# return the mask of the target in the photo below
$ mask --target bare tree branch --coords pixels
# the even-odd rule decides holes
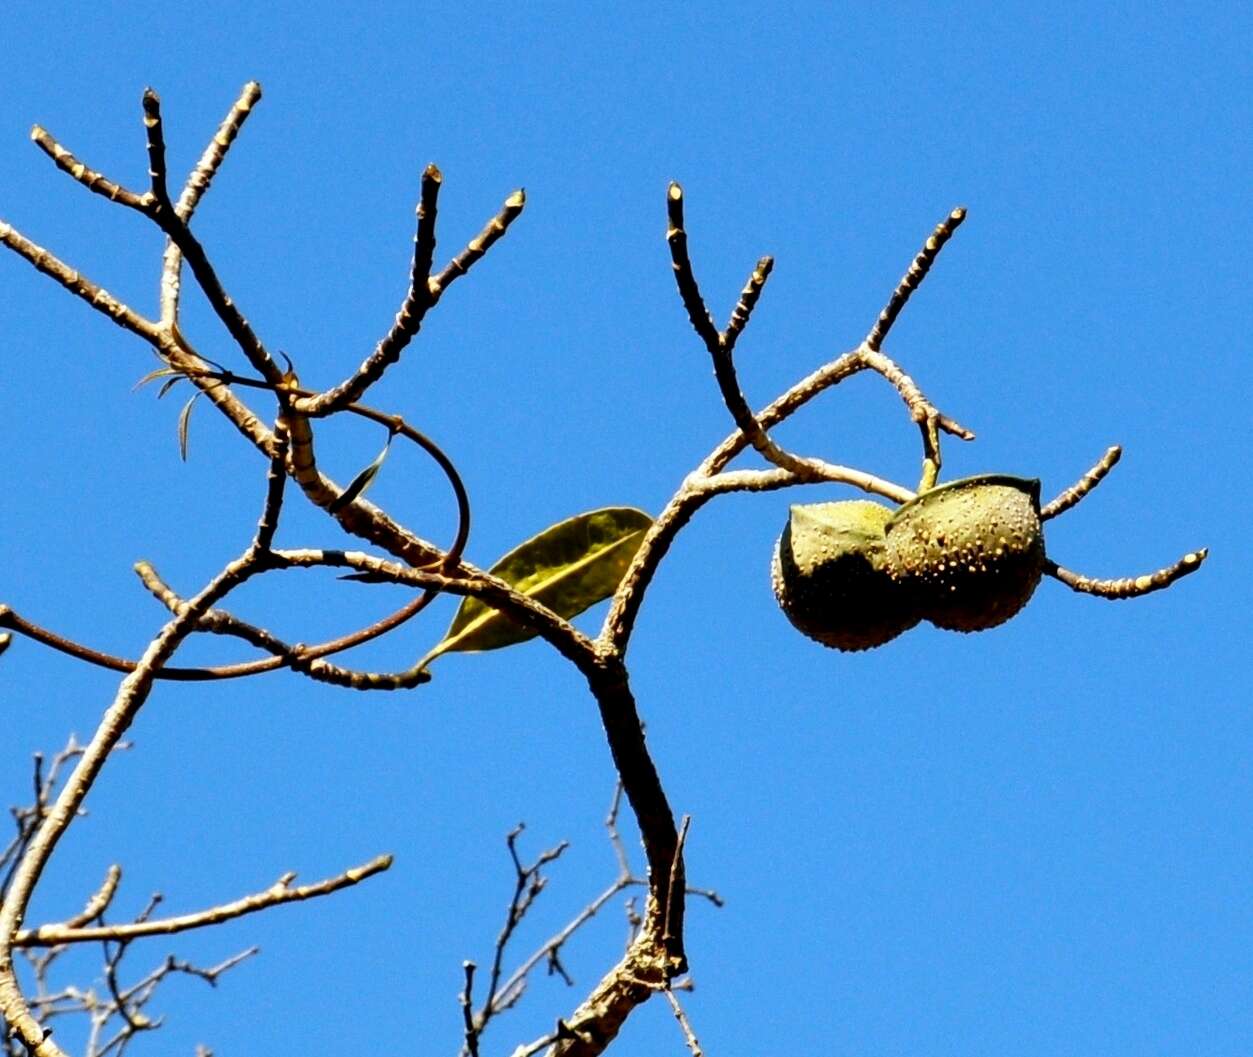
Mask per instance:
[[[276,906],[324,896],[355,885],[391,867],[393,860],[392,855],[381,855],[368,862],[316,883],[293,887],[294,874],[285,874],[266,890],[226,903],[194,913],[127,924],[103,925],[89,927],[79,924],[77,918],[58,924],[50,924],[18,932],[13,939],[14,948],[41,947],[108,940],[130,940],[145,937],[173,934],[214,925]]]
[[[1077,504],[1098,485],[1120,460],[1122,453],[1122,448],[1116,445],[1110,447],[1092,468],[1075,484],[1065,490],[1042,508],[1040,514],[1041,522],[1058,516]]]
[[[1208,549],[1202,549],[1186,554],[1176,562],[1153,573],[1128,578],[1107,580],[1095,579],[1071,571],[1050,560],[1046,562],[1045,572],[1078,593],[1090,594],[1110,600],[1121,600],[1139,597],[1168,587],[1176,581],[1198,570],[1208,555]]]

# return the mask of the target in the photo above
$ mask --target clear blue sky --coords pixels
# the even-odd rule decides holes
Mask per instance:
[[[978,431],[975,445],[947,445],[946,477],[992,470],[1040,477],[1049,496],[1073,481],[1112,442],[1126,451],[1111,479],[1047,534],[1055,558],[1090,575],[1134,575],[1208,544],[1208,567],[1168,592],[1120,605],[1079,597],[1050,581],[1012,624],[972,637],[921,628],[870,655],[841,656],[797,636],[773,605],[767,563],[790,502],[841,497],[832,488],[721,500],[691,524],[657,579],[630,654],[650,740],[677,810],[693,815],[688,870],[728,902],[690,912],[694,1024],[711,1057],[759,1053],[1231,1057],[1253,1051],[1253,771],[1250,766],[1248,483],[1251,20],[1246,6],[819,5],[800,11],[743,5],[364,5],[8,5],[0,89],[0,215],[142,309],[153,311],[160,239],[138,218],[89,195],[56,171],[26,139],[37,120],[93,164],[136,186],[147,169],[137,100],[145,84],[163,94],[172,169],[185,172],[246,79],[263,82],[264,99],[195,221],[229,288],[270,346],[290,352],[308,384],[336,382],[385,330],[404,290],[420,167],[442,166],[441,251],[452,252],[521,184],[530,204],[505,241],[445,299],[372,402],[403,413],[453,453],[476,500],[471,557],[482,564],[562,516],[623,503],[655,511],[729,427],[706,358],[676,300],[663,238],[665,182],[684,182],[693,254],[709,301],[723,319],[757,255],[773,252],[777,270],[737,354],[745,388],[758,405],[862,336],[925,235],[957,203],[971,213],[887,344],[942,408]],[[173,951],[209,962],[257,941],[264,955],[209,990],[177,981],[159,1002],[169,1025],[133,1052],[187,1054],[201,1040],[222,1056],[341,1051],[455,1053],[462,958],[487,959],[512,882],[502,837],[525,818],[527,849],[573,840],[515,953],[552,932],[613,875],[600,826],[614,780],[594,708],[580,681],[540,643],[441,661],[432,684],[402,696],[359,696],[279,675],[235,685],[160,688],[51,866],[31,920],[71,914],[113,861],[126,868],[118,913],[132,913],[158,888],[177,912],[262,889],[289,868],[309,880],[394,850],[392,872],[348,893],[132,951],[135,971]],[[184,466],[174,441],[178,400],[130,388],[154,364],[146,349],[9,255],[0,257],[0,601],[101,648],[135,655],[163,620],[129,570],[143,556],[188,592],[247,542],[259,493],[259,459],[201,406]],[[0,662],[0,800],[26,796],[30,753],[91,732],[117,680],[20,641]],[[863,377],[828,395],[779,434],[791,446],[911,483],[917,439],[883,383]],[[240,596],[238,610],[306,642],[381,615],[397,596],[294,573]],[[625,924],[617,905],[567,951],[576,991],[544,977],[484,1045],[503,1054],[565,1015],[619,952]],[[390,462],[371,496],[429,537],[448,538],[449,507],[430,468],[406,452]],[[681,1053],[669,1010],[657,1001],[631,1019],[620,1053]],[[378,433],[347,425],[322,444],[326,468],[343,481],[378,450]],[[392,668],[438,639],[449,610],[363,654]],[[187,325],[204,352],[240,366],[222,333],[194,302]],[[335,545],[340,538],[297,508],[280,542]],[[237,646],[195,642],[186,657],[236,659]]]

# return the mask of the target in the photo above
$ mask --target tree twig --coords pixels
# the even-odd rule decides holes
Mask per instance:
[[[14,948],[48,947],[57,945],[101,941],[128,941],[144,937],[169,935],[214,925],[276,906],[325,896],[352,886],[389,868],[393,863],[392,855],[381,855],[366,863],[315,883],[293,886],[294,874],[285,874],[267,889],[224,904],[193,913],[132,923],[90,926],[80,924],[81,917],[17,932],[13,939]]]

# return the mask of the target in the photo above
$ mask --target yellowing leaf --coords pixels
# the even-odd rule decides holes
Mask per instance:
[[[612,507],[585,513],[558,523],[510,551],[488,571],[568,620],[614,593],[653,520],[643,511],[626,507]],[[479,600],[466,597],[442,641],[421,661],[422,666],[444,653],[482,651],[503,647],[531,639],[535,634]]]

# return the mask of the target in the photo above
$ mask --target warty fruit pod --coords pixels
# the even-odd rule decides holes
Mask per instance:
[[[908,606],[908,597],[889,576],[886,562],[884,529],[893,511],[873,501],[852,501],[792,506],[785,529],[776,546],[772,566],[772,582],[779,605],[792,624],[805,635],[825,645],[845,651],[865,650],[884,644],[920,622],[920,616]]]
[[[894,581],[909,594],[919,612],[937,627],[966,632],[988,629],[1009,620],[1028,602],[1042,575],[1045,555],[1040,513],[1040,481],[996,474],[951,481],[928,491],[899,507],[885,526],[887,566]]]

